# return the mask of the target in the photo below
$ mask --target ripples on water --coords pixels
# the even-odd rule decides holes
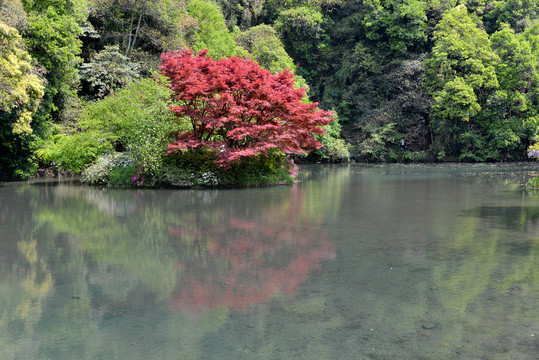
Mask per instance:
[[[290,187],[230,190],[125,190],[92,188],[66,182],[1,184],[0,192],[0,359],[485,359],[537,359],[539,328],[539,196],[520,187],[537,170],[535,163],[524,164],[409,166],[396,165],[302,166],[300,182]]]

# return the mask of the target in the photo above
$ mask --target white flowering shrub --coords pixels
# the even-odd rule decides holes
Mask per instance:
[[[193,183],[199,185],[217,185],[219,184],[219,180],[215,175],[213,172],[205,172],[196,177],[194,174],[190,174],[193,176]]]
[[[126,153],[110,153],[112,154],[107,154],[101,157],[93,164],[88,167],[82,174],[81,181],[90,184],[107,184],[109,181],[109,175],[113,170],[121,168],[134,167],[134,161],[130,155]]]

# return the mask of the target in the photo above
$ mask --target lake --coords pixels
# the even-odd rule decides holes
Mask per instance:
[[[520,186],[538,169],[535,163],[483,165],[302,165],[296,185],[266,188],[203,190],[124,190],[82,186],[71,180],[0,183],[0,359],[161,359],[537,359],[539,355],[539,193],[526,191]]]

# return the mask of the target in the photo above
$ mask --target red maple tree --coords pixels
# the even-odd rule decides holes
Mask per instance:
[[[184,149],[196,149],[203,148],[215,150],[217,154],[216,162],[224,166],[243,157],[264,155],[271,149],[278,149],[287,154],[304,154],[306,149],[320,148],[320,144],[312,134],[324,134],[322,127],[332,120],[332,113],[319,109],[317,103],[307,103],[303,101],[306,93],[306,88],[294,89],[294,75],[287,70],[274,75],[251,60],[235,57],[214,60],[207,56],[207,49],[195,54],[187,49],[175,52],[162,54],[160,70],[170,81],[170,87],[173,91],[176,105],[171,107],[176,116],[188,119],[192,126],[190,131],[177,134],[177,139],[168,146],[170,153]]]

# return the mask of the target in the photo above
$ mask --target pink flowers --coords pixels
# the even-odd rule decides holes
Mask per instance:
[[[141,185],[143,184],[145,179],[143,178],[144,171],[139,168],[139,166],[137,166],[136,173],[136,175],[131,177],[131,182],[132,180],[133,185]]]
[[[288,159],[289,166],[289,170],[291,175],[294,180],[297,174],[298,168],[298,167],[294,162],[292,159]]]

